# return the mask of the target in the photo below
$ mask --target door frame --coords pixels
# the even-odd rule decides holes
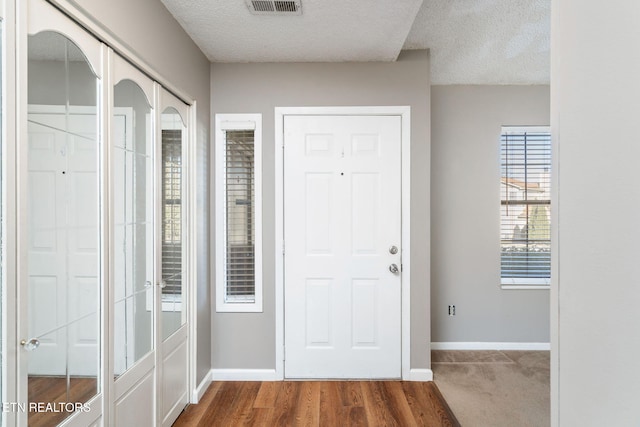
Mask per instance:
[[[284,116],[399,116],[401,120],[401,231],[402,246],[401,305],[401,371],[403,380],[419,379],[411,372],[410,339],[411,332],[410,293],[411,274],[410,263],[411,234],[410,229],[410,203],[411,165],[410,106],[355,106],[351,107],[275,107],[275,255],[275,300],[276,334],[275,358],[276,362],[276,379],[285,380],[284,361],[285,357],[284,342],[285,327],[284,316],[284,154]]]
[[[17,318],[18,314],[18,295],[17,278],[18,258],[17,254],[18,246],[17,226],[18,222],[17,185],[18,133],[21,126],[18,118],[23,117],[17,109],[18,85],[22,83],[23,78],[18,78],[18,66],[19,54],[15,48],[18,36],[18,27],[17,6],[15,2],[0,0],[0,17],[2,21],[2,58],[2,80],[1,118],[2,122],[0,142],[2,152],[1,159],[2,163],[0,185],[2,185],[2,197],[4,203],[0,203],[0,207],[3,211],[1,227],[4,244],[3,252],[2,279],[0,283],[2,287],[2,298],[0,298],[2,322],[0,333],[2,337],[0,344],[2,377],[0,383],[1,396],[4,402],[18,402],[18,360],[21,348],[18,344]],[[17,425],[18,414],[14,412],[1,412],[0,417],[0,424],[10,426]]]

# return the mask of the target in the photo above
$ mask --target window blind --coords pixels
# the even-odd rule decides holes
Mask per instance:
[[[162,277],[166,284],[162,291],[163,294],[181,295],[182,291],[182,159],[182,130],[162,130],[162,216]]]
[[[225,136],[225,172],[224,176],[225,198],[225,254],[224,259],[226,286],[225,296],[226,302],[255,302],[255,181],[254,130],[228,130]]]
[[[551,255],[550,188],[551,170],[551,141],[550,132],[518,130],[503,130],[501,137],[501,176],[500,180],[501,194],[501,278],[530,279],[548,279],[550,275]]]

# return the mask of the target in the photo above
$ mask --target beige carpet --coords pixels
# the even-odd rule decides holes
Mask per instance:
[[[435,382],[455,415],[463,427],[545,427],[550,425],[549,351],[447,351],[432,351],[432,367]]]

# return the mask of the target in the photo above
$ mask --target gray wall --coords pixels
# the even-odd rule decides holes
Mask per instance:
[[[551,114],[557,161],[559,165],[557,202],[559,222],[555,234],[557,245],[556,272],[551,279],[554,291],[552,304],[559,304],[553,319],[552,370],[552,426],[640,426],[638,400],[640,393],[640,309],[640,181],[638,177],[640,153],[638,126],[640,119],[640,2],[616,0],[605,3],[593,0],[552,1],[552,31]]]
[[[431,288],[432,306],[432,342],[549,342],[549,290],[501,290],[500,285],[499,221],[500,216],[499,165],[500,132],[502,125],[549,125],[549,86],[433,86],[431,94],[432,128],[431,190],[432,264]],[[448,307],[451,303],[456,306],[456,316],[448,317]]]
[[[274,226],[275,221],[274,118],[274,106],[347,106],[370,105],[410,105],[412,125],[411,203],[412,247],[411,320],[412,368],[430,368],[429,264],[430,250],[429,206],[430,108],[429,60],[427,51],[402,52],[398,61],[393,63],[275,64],[213,64],[211,70],[211,89],[212,113],[261,113],[263,122],[263,217],[264,313],[214,313],[212,363],[214,368],[275,369],[275,281]]]
[[[201,381],[211,368],[211,332],[209,276],[209,242],[208,238],[209,204],[209,174],[210,84],[209,68],[211,64],[159,0],[68,0],[83,9],[113,35],[150,65],[153,69],[174,86],[195,98],[197,107],[196,149],[198,162],[197,167],[197,268],[198,272],[197,295],[197,382]]]

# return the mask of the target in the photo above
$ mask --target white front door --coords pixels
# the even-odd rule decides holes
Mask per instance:
[[[31,106],[28,125],[29,139],[29,194],[31,238],[29,242],[29,283],[30,287],[29,316],[30,337],[39,337],[41,348],[29,355],[29,375],[58,376],[71,375],[86,376],[96,375],[98,367],[97,358],[100,284],[98,258],[98,217],[96,195],[98,184],[97,170],[96,117],[95,112],[82,113],[80,107],[68,114],[55,106]]]
[[[401,116],[296,116],[284,117],[284,131],[285,341],[285,377],[290,378],[401,378]]]

